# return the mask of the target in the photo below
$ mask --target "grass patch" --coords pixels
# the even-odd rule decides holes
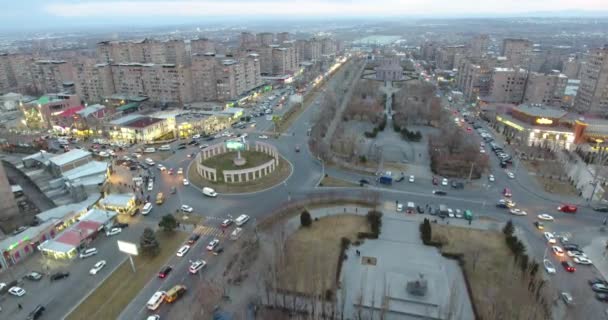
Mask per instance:
[[[231,184],[220,182],[215,182],[207,180],[200,176],[196,170],[196,164],[191,165],[188,174],[189,181],[200,188],[207,187],[214,188],[217,193],[241,193],[252,192],[266,189],[276,185],[287,179],[291,172],[292,168],[291,164],[284,158],[280,156],[279,165],[275,171],[268,175],[256,180],[247,182]]]
[[[352,242],[357,241],[357,232],[371,232],[365,216],[344,214],[324,217],[312,223],[309,228],[301,228],[288,238],[286,244],[286,263],[281,271],[280,286],[283,290],[294,292],[310,294],[312,293],[323,294],[329,289],[335,292],[337,266],[338,268],[338,256],[340,252],[340,244],[343,237],[349,238]]]
[[[547,192],[560,195],[569,196],[578,196],[578,193],[575,187],[567,181],[562,181],[536,176],[536,178],[539,183],[544,189]]]
[[[322,179],[320,186],[327,187],[356,187],[360,185],[355,183],[354,183],[340,179],[334,177],[328,176],[327,176]]]
[[[202,164],[208,167],[217,169],[218,177],[219,180],[223,179],[223,171],[228,170],[237,170],[254,167],[261,165],[273,159],[273,157],[266,154],[262,152],[252,151],[242,151],[241,156],[246,159],[247,163],[243,166],[237,166],[233,163],[233,159],[237,158],[237,152],[229,152],[212,157],[202,161]]]
[[[521,270],[514,262],[514,256],[506,244],[504,234],[496,231],[480,230],[458,227],[432,224],[432,241],[442,243],[441,252],[447,256],[462,256],[461,265],[465,276],[468,280],[472,301],[480,319],[496,319],[499,315],[503,315],[505,319],[545,319],[541,304],[536,302],[535,294],[528,290],[529,279],[522,274]]]
[[[176,232],[169,234],[161,231],[157,233],[157,238],[161,246],[160,254],[153,258],[149,258],[141,256],[137,256],[133,258],[137,273],[133,273],[130,263],[127,261],[123,262],[115,271],[72,312],[66,318],[67,320],[98,319],[117,319],[120,313],[170,258],[176,251],[178,247],[182,245],[189,234],[184,232]]]

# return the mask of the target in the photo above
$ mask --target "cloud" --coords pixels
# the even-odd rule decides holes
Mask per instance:
[[[388,16],[411,15],[433,15],[480,14],[525,13],[533,11],[592,10],[608,10],[608,0],[580,0],[576,2],[569,0],[458,0],[341,0],[335,1],[310,0],[306,1],[298,0],[286,0],[280,1],[274,0],[252,1],[239,0],[219,1],[176,1],[156,0],[102,1],[97,0],[86,2],[65,1],[47,4],[44,9],[52,15],[60,17],[157,17],[162,16],[173,17],[220,16],[312,16],[326,17],[337,16]]]

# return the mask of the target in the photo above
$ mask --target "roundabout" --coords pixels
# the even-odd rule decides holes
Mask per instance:
[[[210,146],[200,152],[190,166],[188,174],[191,182],[199,188],[210,187],[221,193],[247,193],[265,190],[281,183],[287,179],[292,171],[292,165],[280,155],[276,147],[268,143],[257,141],[250,143],[238,139],[234,139]]]

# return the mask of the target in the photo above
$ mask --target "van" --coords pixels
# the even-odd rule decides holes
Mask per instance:
[[[159,151],[170,151],[171,149],[170,145],[166,144],[168,145],[162,145],[160,148],[159,146]],[[153,150],[152,152],[154,152]]]
[[[217,195],[217,194],[214,190],[214,189],[208,187],[204,187],[202,191],[204,195],[205,195],[209,197],[216,197]]]
[[[405,212],[410,213],[414,213],[415,207],[415,206],[414,202],[407,202],[407,211]]]
[[[167,303],[171,303],[180,298],[187,290],[187,288],[183,285],[175,285],[175,286],[168,291],[167,291],[165,296],[165,300]]]
[[[159,192],[157,195],[156,199],[156,203],[160,205],[164,203],[164,196],[162,192]]]
[[[142,215],[146,215],[150,213],[152,209],[153,208],[151,203],[149,202],[145,203],[145,204],[142,209]]]
[[[79,258],[86,258],[97,254],[98,252],[96,248],[90,248],[81,252],[79,256],[81,257]]]
[[[145,161],[145,163],[149,165],[150,166],[154,166],[155,164],[155,163],[152,159],[148,158],[146,158]]]
[[[235,220],[235,225],[239,227],[245,224],[250,218],[248,215],[242,214],[236,219]]]
[[[238,227],[233,230],[233,231],[230,235],[230,239],[232,240],[236,240],[241,236],[243,229]]]
[[[153,153],[157,150],[155,148],[151,147],[147,148],[145,148],[144,151],[144,153]]]
[[[156,310],[164,300],[166,295],[167,294],[163,291],[158,291],[151,297],[147,303],[147,308],[150,310]]]

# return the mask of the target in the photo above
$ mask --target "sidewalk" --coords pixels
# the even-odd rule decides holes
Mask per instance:
[[[608,240],[608,233],[604,236],[600,236],[593,239],[589,245],[583,248],[584,251],[587,255],[593,262],[593,265],[602,276],[604,279],[608,279],[608,252],[606,249],[606,244]]]

